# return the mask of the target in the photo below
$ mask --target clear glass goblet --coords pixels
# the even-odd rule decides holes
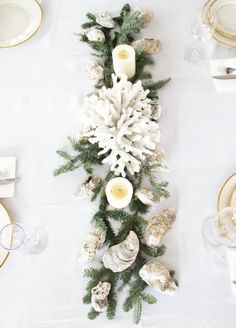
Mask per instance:
[[[203,22],[201,16],[201,10],[196,16],[193,23],[191,30],[191,35],[192,37],[195,41],[193,45],[188,48],[187,48],[186,52],[185,57],[186,60],[195,64],[199,64],[204,62],[206,58],[206,54],[205,50],[202,46],[202,43],[207,41],[211,39],[215,32],[217,20],[216,17],[212,17],[209,21],[209,23]]]
[[[0,246],[9,251],[15,250],[23,246],[28,253],[33,254],[39,254],[44,251],[47,246],[48,242],[48,237],[45,231],[44,231],[39,228],[34,228],[30,230],[25,231],[22,226],[18,224],[12,223],[14,224],[9,224],[3,227],[3,228],[0,232]]]
[[[233,289],[233,292],[236,296],[236,208],[232,207],[227,207],[213,216],[205,220],[202,229],[202,234],[204,242],[209,246],[214,247],[225,246],[228,254],[229,266],[232,285]]]

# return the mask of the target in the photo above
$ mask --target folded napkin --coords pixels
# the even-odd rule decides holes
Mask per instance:
[[[222,75],[226,75],[225,68],[228,67],[236,68],[236,58],[228,58],[226,59],[215,59],[210,61],[211,70],[212,76]],[[213,79],[217,91],[221,92],[224,91],[229,91],[236,90],[236,79],[222,80],[217,79]],[[232,74],[236,75],[236,71]]]
[[[10,179],[15,178],[16,164],[16,158],[14,157],[0,157],[0,172],[5,172],[5,171],[9,172],[9,174],[8,178]],[[15,184],[14,182],[11,183],[3,185],[2,186],[0,182],[0,198],[10,198],[14,196]],[[1,173],[0,176],[1,178]]]

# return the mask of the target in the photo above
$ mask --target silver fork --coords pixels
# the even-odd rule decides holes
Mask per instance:
[[[226,74],[232,74],[235,70],[236,72],[236,68],[230,67],[226,67],[225,70]]]

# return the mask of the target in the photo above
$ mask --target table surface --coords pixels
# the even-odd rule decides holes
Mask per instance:
[[[90,218],[95,209],[87,200],[80,202],[73,196],[86,175],[81,170],[55,179],[51,172],[61,163],[55,151],[66,143],[67,136],[78,133],[79,127],[78,119],[83,97],[93,87],[85,79],[84,68],[89,59],[90,50],[78,41],[74,33],[79,31],[87,10],[97,12],[111,7],[116,13],[124,2],[117,0],[113,6],[109,0],[65,1],[54,1],[44,0],[42,4],[45,14],[44,23],[35,37],[26,44],[10,49],[2,49],[0,53],[1,116],[0,125],[0,156],[17,156],[17,174],[22,180],[17,184],[15,198],[2,201],[14,220],[26,226],[42,226],[48,233],[50,241],[47,250],[39,256],[30,256],[21,251],[12,253],[0,271],[0,328],[68,327],[72,328],[103,327],[132,327],[130,314],[126,314],[119,308],[116,320],[107,322],[104,316],[100,316],[96,322],[89,321],[86,316],[88,308],[80,302],[86,285],[82,273],[82,265],[77,265],[76,258],[79,245],[89,227]],[[235,171],[236,154],[235,150],[236,130],[235,92],[216,93],[210,74],[209,62],[197,67],[184,61],[185,48],[191,44],[190,27],[194,16],[201,4],[199,0],[157,0],[146,0],[145,4],[153,9],[155,16],[153,23],[145,31],[145,35],[158,38],[162,41],[162,50],[156,57],[156,63],[153,72],[156,79],[172,77],[171,83],[160,92],[160,103],[163,109],[161,121],[162,140],[172,171],[163,175],[170,183],[171,198],[162,202],[159,209],[170,206],[178,209],[177,223],[163,241],[169,246],[162,260],[168,266],[176,270],[180,286],[176,297],[158,296],[158,303],[152,306],[144,304],[142,321],[139,326],[166,328],[224,328],[235,328],[236,322],[235,312],[236,298],[232,295],[225,251],[215,252],[204,247],[201,236],[201,227],[204,219],[215,212],[217,193],[224,180]],[[222,53],[229,57],[236,55],[236,50],[223,48],[212,41],[207,43],[208,55],[212,57]],[[131,1],[134,6],[143,3]]]

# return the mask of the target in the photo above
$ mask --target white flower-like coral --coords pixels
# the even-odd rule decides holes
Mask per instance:
[[[152,119],[153,109],[151,101],[148,97],[149,90],[144,90],[140,81],[133,83],[129,82],[124,74],[119,82],[114,74],[113,77],[113,87],[109,88],[103,87],[95,93],[89,94],[85,99],[84,109],[88,120],[88,125],[92,130],[89,134],[89,141],[92,143],[97,143],[101,149],[99,155],[103,154],[107,155],[102,163],[107,163],[111,166],[111,170],[117,175],[122,175],[124,178],[127,170],[131,175],[140,171],[142,161],[144,161],[148,155],[152,155],[155,150],[156,146],[160,141],[160,132],[158,123]]]

